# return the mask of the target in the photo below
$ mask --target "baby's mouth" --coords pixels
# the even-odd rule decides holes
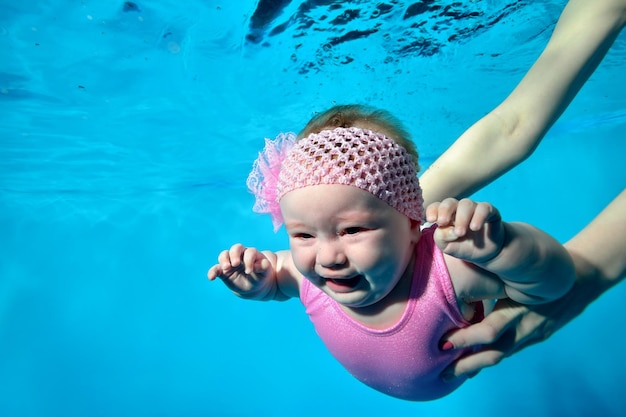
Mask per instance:
[[[338,292],[347,292],[352,290],[356,288],[360,282],[362,277],[361,275],[357,275],[356,277],[350,278],[335,279],[325,278],[326,285],[333,291]]]

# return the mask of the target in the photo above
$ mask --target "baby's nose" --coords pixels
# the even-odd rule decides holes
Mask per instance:
[[[326,268],[336,268],[345,264],[346,262],[346,256],[339,243],[333,242],[328,242],[320,244],[317,255],[317,260],[318,264]]]

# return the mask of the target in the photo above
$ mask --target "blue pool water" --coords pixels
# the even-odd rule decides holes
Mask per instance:
[[[466,128],[506,96],[545,45],[564,2],[439,2],[446,14],[401,2],[274,1],[274,10],[260,10],[256,1],[176,1],[127,2],[0,0],[0,416],[465,416],[619,416],[625,414],[623,304],[626,290],[623,284],[601,298],[585,314],[543,344],[528,349],[481,374],[444,399],[427,403],[412,403],[386,397],[359,383],[337,364],[317,338],[299,302],[257,303],[236,299],[220,284],[207,282],[206,271],[220,250],[237,241],[274,250],[286,246],[284,232],[272,234],[270,220],[251,213],[252,200],[243,183],[264,137],[300,128],[311,115],[336,103],[361,102],[389,109],[406,123],[419,148],[425,168]],[[626,151],[626,38],[623,33],[594,76],[529,160],[477,195],[495,203],[508,219],[532,222],[566,242],[626,185],[624,162]]]

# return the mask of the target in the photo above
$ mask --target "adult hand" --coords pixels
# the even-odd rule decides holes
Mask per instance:
[[[563,297],[549,303],[534,305],[521,305],[509,299],[499,300],[491,313],[480,322],[463,329],[456,330],[448,334],[442,341],[442,345],[449,341],[455,348],[462,348],[470,346],[483,345],[478,351],[460,358],[443,372],[444,380],[464,376],[473,376],[483,369],[496,364],[527,347],[546,340],[554,333],[577,316],[606,289],[589,269],[589,274],[579,275],[574,287]]]

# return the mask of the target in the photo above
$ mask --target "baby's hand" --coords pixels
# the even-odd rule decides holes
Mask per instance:
[[[222,279],[226,286],[239,296],[243,298],[254,299],[263,299],[271,293],[275,285],[275,274],[271,263],[267,256],[254,248],[247,248],[240,244],[235,244],[228,250],[222,251],[218,257],[218,263],[210,268],[207,275],[209,280]]]
[[[489,203],[477,203],[468,199],[458,200],[450,198],[440,202],[433,203],[426,209],[426,220],[433,223],[437,223],[438,227],[434,234],[434,238],[437,245],[444,253],[468,261],[478,263],[491,259],[498,254],[504,243],[504,226],[498,210]]]

